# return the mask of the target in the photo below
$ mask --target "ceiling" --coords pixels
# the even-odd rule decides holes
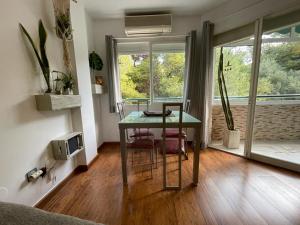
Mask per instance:
[[[84,0],[85,7],[90,15],[94,18],[121,18],[127,13],[152,12],[170,12],[174,15],[185,16],[200,15],[206,11],[210,10],[229,0]]]

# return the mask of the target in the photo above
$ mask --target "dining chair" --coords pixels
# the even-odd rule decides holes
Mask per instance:
[[[137,136],[150,136],[154,138],[154,133],[148,128],[136,128],[138,129],[134,129],[134,135]],[[147,99],[137,99],[137,111],[140,112],[141,106],[142,105],[146,103],[146,111],[149,111],[149,100]]]
[[[129,135],[127,132],[128,137],[134,138],[135,137],[150,137],[154,139],[154,133],[148,128],[136,128],[138,129],[133,129],[131,133]],[[120,119],[121,120],[125,118],[125,102],[123,101],[116,103]],[[147,107],[148,109],[148,104]],[[139,109],[139,106],[138,107]]]
[[[167,138],[166,135],[167,127],[166,129],[167,124],[167,120],[168,118],[166,115],[166,111],[167,107],[179,107],[178,124],[178,128],[173,128],[178,130],[178,134],[182,134],[182,124],[183,118],[182,120],[183,110],[183,103],[164,103],[163,106],[163,132],[161,144],[160,143],[162,154],[163,152],[163,186],[165,190],[172,189],[181,189],[181,167],[182,161],[181,157],[185,152],[185,146],[184,142],[185,138],[181,135],[177,135],[176,137],[171,138]],[[178,156],[178,185],[173,186],[169,186],[167,183],[167,154],[177,154]]]
[[[152,136],[134,135],[136,134],[129,135],[128,133],[128,129],[125,130],[126,136],[126,145],[127,149],[131,149],[132,151],[132,155],[131,162],[132,160],[132,165],[133,167],[134,159],[134,153],[137,152],[145,151],[149,151],[150,160],[151,168],[151,177],[152,179],[153,175],[154,154],[155,150],[154,135]],[[119,115],[120,120],[124,119],[125,117],[125,112],[124,108],[125,104],[123,100],[122,102],[117,102],[117,107]],[[157,155],[156,157],[156,169],[157,167]],[[144,164],[143,164],[141,165],[146,165]]]
[[[165,134],[162,133],[162,137],[164,134],[166,138],[176,138],[178,137],[180,133],[179,133],[177,128],[167,128]],[[184,106],[184,112],[189,113],[190,111],[190,103],[191,103],[190,99],[187,99]],[[187,127],[184,132],[183,130],[181,133],[181,137],[184,138],[184,143],[187,150]],[[185,158],[188,159],[188,151],[186,151],[185,154]]]

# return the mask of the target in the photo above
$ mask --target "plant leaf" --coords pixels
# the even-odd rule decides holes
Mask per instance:
[[[19,23],[21,29],[29,41],[34,51],[40,66],[43,72],[43,75],[45,71],[44,69],[44,65],[40,57],[37,49],[32,39],[27,31],[21,23]]]
[[[49,64],[48,59],[46,53],[46,47],[47,33],[41,20],[39,22],[39,33],[40,43],[40,47],[41,59],[45,67],[49,69]]]

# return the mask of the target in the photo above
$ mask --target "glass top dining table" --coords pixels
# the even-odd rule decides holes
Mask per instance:
[[[126,136],[125,131],[129,128],[163,128],[163,120],[161,116],[157,117],[150,117],[146,116],[140,111],[133,111],[122,120],[119,123],[120,140],[121,156],[122,168],[123,184],[127,186],[127,159],[126,140]],[[182,128],[195,128],[195,139],[193,163],[193,178],[192,180],[194,185],[197,185],[198,182],[199,166],[200,138],[201,121],[187,113],[183,112],[182,119]],[[179,111],[173,111],[170,116],[166,117],[166,128],[174,128],[178,127],[179,115]]]

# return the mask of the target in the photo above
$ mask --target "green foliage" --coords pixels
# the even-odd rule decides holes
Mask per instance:
[[[257,95],[270,95],[293,94],[300,94],[300,42],[290,42],[288,43],[264,43],[262,46],[262,51],[260,65],[260,70],[257,91]],[[249,94],[251,70],[252,60],[251,61],[252,53],[252,46],[241,46],[237,47],[224,47],[223,51],[224,57],[224,66],[229,61],[232,66],[232,70],[228,71],[224,71],[224,75],[226,82],[229,97],[230,96],[242,96],[247,97]],[[219,87],[215,85],[214,92],[214,96],[220,96]],[[218,60],[215,60],[214,70],[214,74],[217,74]],[[219,58],[219,48],[216,48],[216,59]],[[217,76],[214,76],[215,84],[217,83]]]
[[[184,53],[155,53],[152,55],[153,71],[153,81],[154,97],[160,98],[167,97],[182,97],[183,93],[183,79],[185,59]],[[136,55],[119,55],[119,69],[121,81],[120,85],[123,99],[130,98],[150,98],[150,59],[148,55],[140,54]]]
[[[183,93],[184,76],[185,62],[185,57],[184,53],[161,53],[157,54],[153,54],[153,58],[154,78],[153,80],[154,84],[154,91],[155,97],[182,97]]]
[[[92,68],[94,70],[101,71],[103,67],[103,62],[99,55],[93,51],[93,52],[89,54],[89,64],[90,68]]]
[[[300,44],[298,43],[282,43],[282,44],[275,46],[273,46],[269,44],[264,44],[264,53],[269,56],[272,56],[275,61],[286,71],[293,70],[300,70]]]
[[[25,35],[27,38],[33,49],[35,54],[38,61],[47,85],[47,89],[46,93],[51,93],[50,78],[50,71],[49,64],[46,52],[46,47],[47,33],[41,20],[39,20],[39,39],[40,39],[39,43],[40,49],[40,53],[39,53],[37,48],[32,39],[30,35],[21,23],[19,24],[22,31]]]
[[[71,74],[67,74],[63,72],[54,70],[53,72],[59,74],[63,75],[62,76],[61,78],[57,78],[58,81],[62,81],[63,85],[63,89],[66,90],[68,89],[73,90],[74,82],[74,80]]]
[[[150,57],[146,56],[138,61],[140,62],[135,62],[135,56],[127,55],[119,55],[119,69],[121,81],[120,83],[122,96],[123,99],[132,98],[148,98],[150,95],[149,91],[150,83],[149,75],[150,71],[149,64],[149,58]]]

